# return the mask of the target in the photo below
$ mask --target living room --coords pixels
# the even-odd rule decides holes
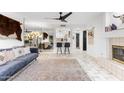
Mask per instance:
[[[84,92],[93,93],[102,92],[123,93],[124,67],[123,68],[124,60],[124,14],[123,10],[124,8],[122,0],[106,0],[102,1],[98,0],[85,0],[87,1],[81,0],[60,0],[29,0],[23,0],[19,1],[15,0],[11,1],[5,0],[1,1],[0,10],[1,8],[0,17],[0,79],[1,83],[0,84],[1,92],[10,92],[17,93],[17,91],[21,93],[24,92],[45,92],[52,93],[50,92],[58,93],[69,92],[73,93],[77,92],[80,93]]]
[[[71,55],[71,56],[76,54],[77,56],[77,51],[78,51],[89,58],[95,60],[91,63],[99,65],[97,66],[103,68],[114,76],[119,80],[124,80],[123,59],[123,58],[117,59],[120,58],[112,55],[113,51],[117,52],[113,46],[119,46],[119,47],[124,45],[123,40],[123,22],[122,24],[123,18],[121,19],[119,18],[123,17],[123,13],[115,12],[66,12],[68,13],[62,12],[33,12],[29,12],[25,13],[21,12],[15,13],[17,12],[1,12],[1,21],[3,17],[13,20],[17,20],[17,22],[20,22],[20,26],[22,29],[21,36],[21,40],[17,40],[14,35],[10,37],[10,35],[9,34],[7,38],[1,31],[0,50],[5,50],[13,48],[19,48],[18,51],[24,52],[23,48],[24,46],[28,48],[29,48],[34,48],[39,49],[34,51],[39,51],[40,55],[39,58],[41,58],[45,55],[51,55],[52,52],[55,58],[57,52],[58,57],[62,57],[60,56],[66,57]],[[59,15],[64,17],[64,15],[68,15],[68,18],[65,20],[69,22],[65,22],[62,20],[55,20],[54,16],[59,16]],[[56,46],[57,42],[65,43],[69,43],[69,47],[60,46]],[[101,80],[103,79],[95,79],[95,77],[96,76],[92,76],[93,78],[89,80]],[[14,58],[9,58],[5,60],[11,60]],[[83,22],[79,20],[83,17]],[[28,53],[28,49],[24,51]],[[3,64],[1,61],[1,65],[4,65],[4,61]],[[102,77],[102,76],[99,72],[98,74]],[[109,79],[107,80],[113,80],[113,78]],[[19,55],[16,52],[15,55]],[[122,51],[123,51],[123,47],[122,46]],[[14,55],[12,54],[7,54],[10,55]],[[19,36],[18,33],[17,36]],[[21,56],[23,55],[22,53]]]

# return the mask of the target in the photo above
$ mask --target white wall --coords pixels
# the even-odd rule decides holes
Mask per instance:
[[[16,40],[0,40],[0,49],[13,48],[11,47],[19,46],[23,46],[24,45],[23,42]]]
[[[104,38],[105,32],[104,28],[105,30],[105,14],[102,14],[93,19],[88,22],[89,24],[95,27],[94,36],[94,45],[93,46],[89,46],[88,44],[88,48],[87,53],[93,56],[98,57],[107,57],[107,52],[106,54],[107,50],[107,40],[108,39]]]
[[[114,18],[113,15],[118,16],[123,14],[121,13],[117,12],[119,13],[115,12],[106,12],[106,14],[105,21],[106,19],[105,25],[108,26],[114,24],[117,26],[121,26],[122,22],[120,19],[121,18]]]

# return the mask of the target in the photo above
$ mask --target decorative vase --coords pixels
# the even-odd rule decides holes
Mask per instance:
[[[117,26],[114,24],[112,24],[111,29],[113,30],[117,30]]]

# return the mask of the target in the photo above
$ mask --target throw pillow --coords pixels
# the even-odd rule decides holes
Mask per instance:
[[[0,65],[2,65],[6,63],[7,62],[6,53],[5,55],[6,51],[2,51],[1,53],[0,51]]]
[[[28,47],[24,48],[24,50],[25,54],[29,54],[30,53],[30,49],[31,48]]]
[[[15,49],[13,49],[13,50],[15,57],[16,58],[20,56],[19,51],[17,48]]]
[[[15,57],[13,50],[8,50],[10,51],[6,51],[7,61],[13,60]]]

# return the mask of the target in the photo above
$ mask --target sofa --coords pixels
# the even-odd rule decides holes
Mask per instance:
[[[36,60],[38,56],[38,49],[36,48],[30,48],[30,53],[28,53],[24,55],[18,57],[10,61],[3,65],[0,65],[0,80],[3,81],[8,80],[8,79],[19,71],[34,60]]]

